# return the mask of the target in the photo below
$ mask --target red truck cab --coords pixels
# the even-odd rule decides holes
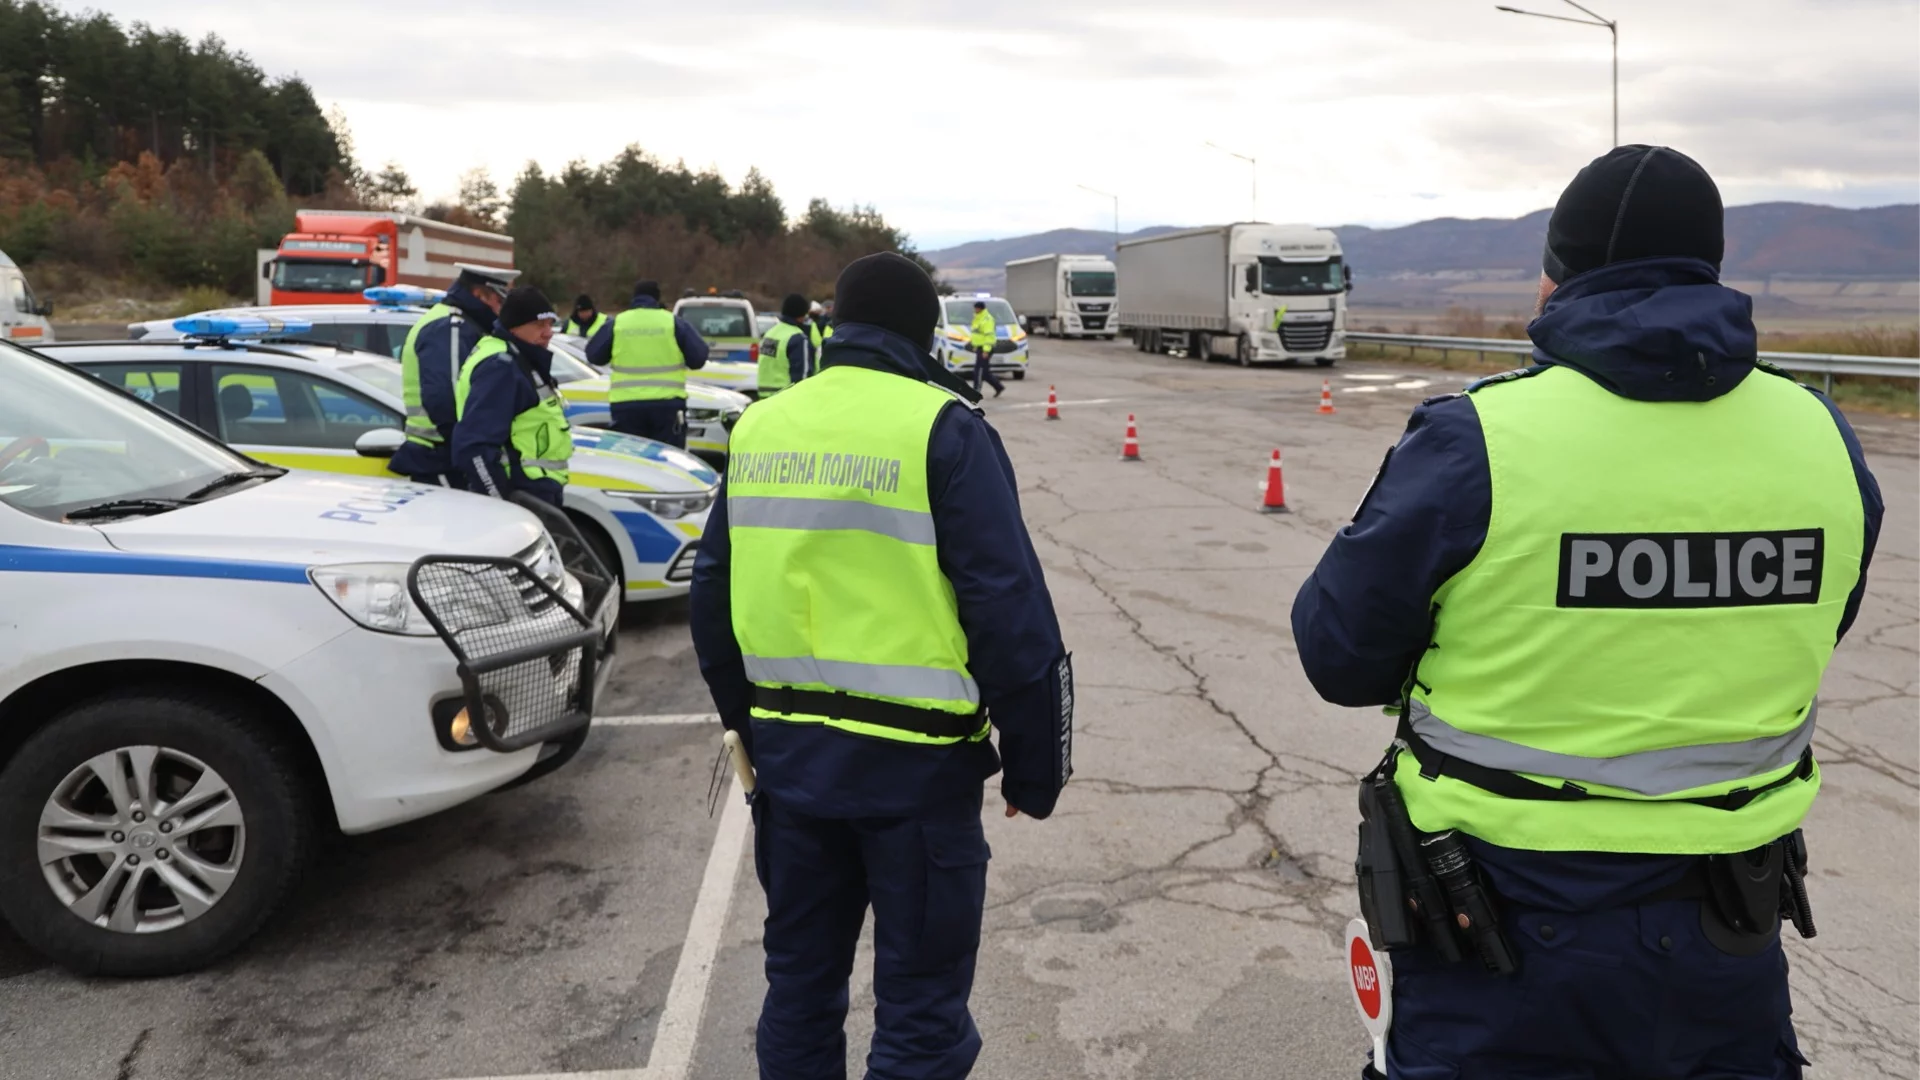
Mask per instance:
[[[263,266],[272,305],[359,304],[366,288],[384,285],[443,287],[458,273],[453,263],[466,262],[508,268],[513,267],[513,241],[510,236],[447,224],[412,214],[383,211],[298,210],[295,231],[283,237],[273,259]]]

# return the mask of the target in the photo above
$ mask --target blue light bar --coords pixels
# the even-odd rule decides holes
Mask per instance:
[[[373,286],[363,290],[363,297],[370,302],[382,306],[428,306],[439,302],[446,295],[444,291],[416,286]]]
[[[201,338],[219,338],[281,336],[295,336],[307,333],[313,328],[310,320],[294,318],[272,318],[257,316],[217,316],[197,315],[174,320],[172,328],[186,337]]]

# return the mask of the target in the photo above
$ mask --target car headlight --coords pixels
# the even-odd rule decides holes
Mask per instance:
[[[414,636],[430,636],[437,633],[406,587],[409,563],[361,563],[314,567],[309,572],[311,580],[350,620],[373,631]],[[444,624],[454,631],[508,623],[518,596],[504,575],[489,568],[472,573],[474,587],[429,589],[429,601]]]
[[[700,513],[710,506],[714,497],[712,491],[693,494],[663,494],[648,492],[620,490],[607,490],[606,494],[635,503],[654,515],[668,519],[677,519]]]
[[[688,408],[687,413],[688,420],[706,423],[719,420],[722,415],[721,411],[716,409],[696,408]]]

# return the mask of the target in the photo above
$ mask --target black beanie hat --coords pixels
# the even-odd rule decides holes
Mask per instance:
[[[529,286],[513,288],[505,298],[498,316],[501,326],[510,330],[537,320],[544,315],[550,317],[555,313],[549,299],[539,289]]]
[[[1550,217],[1542,268],[1555,284],[1577,274],[1613,263],[1652,257],[1693,257],[1708,261],[1718,271],[1724,256],[1724,211],[1718,187],[1700,164],[1667,146],[1629,145],[1616,148],[1582,168],[1560,197]]]
[[[598,310],[591,296],[583,293],[578,295],[574,303],[574,311],[577,312],[584,310]]]
[[[657,281],[649,280],[640,280],[634,286],[632,294],[636,297],[644,295],[653,298],[657,303],[661,298],[661,288]]]
[[[780,313],[782,317],[791,321],[797,321],[807,316],[810,309],[810,303],[804,296],[796,293],[785,296],[780,307]]]
[[[940,311],[940,300],[933,281],[919,265],[897,253],[887,252],[862,257],[849,264],[839,276],[835,290],[834,326],[857,322],[874,325],[893,332],[923,347],[931,344]]]

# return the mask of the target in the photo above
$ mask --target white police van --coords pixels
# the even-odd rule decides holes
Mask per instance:
[[[982,302],[996,323],[996,341],[989,365],[996,375],[1007,374],[1018,380],[1025,379],[1028,366],[1030,341],[1011,306],[1005,299],[986,293],[977,293],[970,297],[947,296],[941,299],[941,318],[936,328],[934,354],[949,370],[969,380],[977,364],[971,343],[971,323],[974,316],[973,304]]]
[[[582,742],[612,644],[612,587],[563,554],[538,517],[509,502],[390,480],[289,471],[240,455],[151,404],[31,351],[0,344],[0,649],[0,914],[30,946],[76,971],[134,976],[179,972],[207,964],[245,942],[287,897],[324,828],[359,834],[424,816],[563,765]]]

